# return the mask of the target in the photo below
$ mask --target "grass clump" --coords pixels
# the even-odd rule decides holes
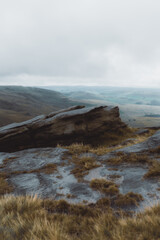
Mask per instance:
[[[107,179],[93,179],[92,181],[91,179],[90,186],[90,187],[96,190],[98,190],[103,193],[109,195],[115,195],[119,193],[119,191],[118,187],[114,182],[106,180]]]
[[[16,239],[19,240],[23,239],[26,240],[30,240],[32,239],[37,240],[41,239],[42,240],[57,239],[55,240],[61,239],[68,240],[67,234],[63,233],[63,228],[57,223],[48,220],[47,213],[45,209],[41,205],[41,200],[34,197],[16,197],[11,196],[5,197],[0,199],[0,214],[1,218],[0,225],[0,232],[1,240],[5,240],[7,239],[12,240]]]
[[[0,172],[0,195],[2,195],[10,193],[13,191],[13,187],[7,182],[8,175],[6,173],[2,172]]]
[[[134,192],[130,192],[124,195],[120,194],[118,196],[114,202],[116,206],[121,207],[136,206],[138,206],[140,201],[143,201],[143,198],[141,194],[133,193]]]
[[[105,197],[107,198],[103,198],[99,199],[96,203],[96,206],[101,208],[108,207],[111,205],[111,201],[110,198]]]
[[[5,177],[5,174],[3,177],[1,174],[0,179],[0,195],[5,195],[3,194],[11,193],[13,191],[13,187],[10,185],[8,183]]]
[[[118,165],[124,163],[128,163],[132,164],[139,163],[141,164],[146,163],[150,163],[151,161],[149,157],[145,154],[139,154],[133,153],[127,154],[122,152],[118,152],[116,156],[107,160],[107,164],[108,163],[111,165]]]
[[[47,164],[40,168],[31,170],[17,171],[13,171],[9,173],[12,174],[23,174],[36,173],[40,173],[42,172],[46,174],[50,174],[54,173],[57,169],[57,165],[53,163],[48,163],[50,164]]]
[[[76,178],[81,179],[84,175],[88,174],[89,170],[96,168],[100,166],[101,165],[97,163],[95,158],[88,156],[86,156],[80,157],[76,155],[74,156],[73,156],[71,161],[75,164],[75,168],[70,172],[75,175]]]
[[[160,146],[158,146],[158,147],[150,150],[150,153],[159,154],[160,154]]]
[[[117,174],[112,174],[114,175],[108,175],[109,178],[115,180],[113,179],[121,178],[121,175]]]
[[[94,207],[93,209],[86,205],[78,204],[70,204],[65,200],[62,199],[57,201],[54,201],[50,199],[45,199],[44,201],[43,199],[42,205],[48,212],[58,214],[77,215],[75,216],[92,217],[96,216],[101,212],[97,212],[97,211]]]
[[[90,152],[88,151],[92,148],[91,147],[90,145],[86,145],[82,143],[75,143],[73,144],[69,145],[71,146],[64,147],[68,149],[70,154],[72,155],[84,153]]]
[[[93,231],[93,237],[89,239],[96,240],[149,240],[159,240],[160,238],[160,230],[159,226],[160,222],[160,204],[158,204],[153,207],[149,208],[142,212],[137,214],[133,217],[129,217],[121,216],[120,218],[116,218],[112,215],[107,217],[107,215],[106,214],[102,214],[97,220],[94,224]]]
[[[146,178],[160,177],[160,162],[158,161],[153,161],[150,167],[149,168],[148,172],[143,176]]]
[[[3,240],[9,239],[10,240],[29,240],[33,239],[36,240],[89,240],[87,239],[96,240],[150,240],[158,240],[160,236],[160,203],[139,213],[133,216],[128,216],[122,212],[118,212],[114,213],[111,209],[107,208],[100,212],[95,206],[86,206],[67,204],[65,201],[43,200],[36,197],[22,196],[17,197],[11,196],[0,197],[0,214],[1,218],[0,225],[0,239]],[[110,203],[106,200],[101,200],[100,204],[104,206]]]
[[[99,155],[103,155],[115,150],[120,149],[125,147],[123,146],[129,146],[145,141],[150,136],[154,134],[155,132],[155,130],[149,130],[149,133],[139,136],[140,135],[135,135],[135,133],[137,130],[138,129],[130,128],[126,128],[122,129],[117,132],[111,131],[113,132],[106,133],[99,137],[97,142],[97,139],[94,140],[93,144],[76,143],[72,144],[69,146],[62,146],[58,145],[58,147],[65,148],[69,150],[68,154],[75,155],[75,154],[88,153],[88,152],[93,153]],[[135,139],[131,142],[127,142],[128,138],[133,138]],[[124,141],[126,141],[126,144],[124,144]]]
[[[36,171],[39,172],[44,172],[46,174],[50,174],[54,173],[57,169],[57,165],[53,163],[50,163],[41,168]]]

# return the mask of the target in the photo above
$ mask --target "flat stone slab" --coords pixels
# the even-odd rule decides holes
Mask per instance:
[[[74,166],[65,156],[68,151],[67,149],[57,148],[38,148],[34,149],[24,150],[13,153],[0,153],[0,161],[2,165],[5,160],[5,168],[0,168],[0,172],[4,171],[10,173],[14,171],[27,171],[39,169],[50,163],[53,163],[57,165],[57,170],[50,174],[47,174],[43,172],[36,172],[21,174],[9,174],[8,182],[14,186],[13,194],[18,195],[32,195],[36,194],[40,197],[44,198],[61,199],[65,199],[70,202],[75,203],[79,203],[84,201],[90,203],[94,203],[105,195],[97,191],[92,190],[89,185],[91,180],[95,178],[104,178],[112,181],[112,175],[120,175],[113,180],[119,185],[119,189],[122,194],[126,194],[128,192],[133,192],[141,194],[144,198],[144,200],[140,205],[139,209],[143,208],[145,205],[149,205],[153,203],[153,201],[160,199],[160,191],[157,189],[160,188],[160,182],[157,180],[144,179],[143,177],[147,170],[147,166],[139,165],[131,165],[123,164],[116,166],[117,170],[113,170],[114,166],[107,165],[107,160],[105,164],[101,162],[101,157],[94,155],[97,159],[97,163],[101,163],[101,166],[89,171],[88,175],[85,176],[83,180],[79,182],[71,172]]]

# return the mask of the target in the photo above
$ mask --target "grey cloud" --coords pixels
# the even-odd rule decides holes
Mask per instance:
[[[51,84],[92,84],[134,86],[154,86],[156,87],[160,85],[160,34],[159,30],[160,14],[159,16],[160,2],[157,0],[136,0],[132,1],[124,0],[80,0],[61,0],[57,1],[53,0],[13,0],[6,0],[0,3],[0,84],[46,85]]]

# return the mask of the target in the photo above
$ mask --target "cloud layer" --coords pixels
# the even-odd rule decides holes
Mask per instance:
[[[124,0],[57,0],[6,0],[0,3],[0,84],[44,85],[98,85],[129,86],[160,87],[160,33],[159,29],[160,15],[160,0],[136,0],[132,1]]]

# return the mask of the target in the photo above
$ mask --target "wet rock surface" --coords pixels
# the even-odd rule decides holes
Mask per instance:
[[[62,159],[64,152],[65,154],[68,150],[60,148],[46,148],[42,149],[35,149],[25,150],[13,153],[0,153],[0,161],[2,165],[5,160],[5,165],[0,171],[1,172],[9,173],[8,182],[14,186],[14,190],[13,194],[18,195],[27,194],[31,195],[37,194],[39,197],[57,199],[63,198],[67,198],[67,195],[72,197],[68,200],[71,202],[83,202],[81,201],[96,202],[101,196],[101,194],[95,191],[90,188],[88,183],[78,182],[77,180],[71,172],[74,166],[68,163],[68,159]],[[57,169],[54,173],[50,174],[46,174],[42,172],[28,173],[21,173],[21,171],[30,171],[38,169],[50,163],[53,163],[57,165]],[[15,170],[16,174],[12,174]]]
[[[100,156],[91,153],[83,154],[79,154],[82,156],[95,157],[100,166],[89,171],[89,173],[83,177],[82,181],[78,181],[77,179],[71,172],[75,165],[69,161],[69,157],[67,157],[68,150],[66,149],[55,147],[57,148],[37,148],[19,151],[12,153],[8,153],[0,152],[0,163],[1,165],[0,172],[10,173],[9,174],[7,181],[14,186],[13,194],[17,195],[36,194],[40,197],[44,198],[61,199],[67,199],[67,201],[75,203],[83,202],[94,203],[105,195],[99,191],[93,190],[90,186],[90,181],[95,178],[111,180],[118,184],[121,195],[130,192],[138,193],[143,196],[144,200],[140,205],[138,209],[142,208],[146,205],[151,205],[155,201],[160,200],[160,181],[157,179],[144,179],[144,176],[148,170],[147,165],[141,164],[123,164],[116,166],[108,165],[106,160],[114,156],[117,151],[116,151]],[[131,146],[127,148],[121,148],[120,151],[129,153],[138,150],[138,153],[142,152],[148,148],[146,146],[153,148],[160,146],[160,131],[158,131],[146,141],[142,143]],[[56,164],[57,168],[54,172],[48,174],[42,171],[34,172],[32,170],[40,169],[48,164]],[[21,173],[21,171],[29,171],[25,173]],[[15,171],[15,174],[11,174]]]
[[[147,171],[147,167],[139,166],[131,166],[123,164],[122,166],[118,166],[116,172],[115,170],[109,171],[111,170],[107,170],[111,168],[111,167],[115,168],[115,166],[109,166],[103,165],[102,167],[95,169],[91,170],[89,174],[84,178],[88,181],[90,181],[95,178],[104,178],[110,180],[112,180],[112,175],[118,175],[120,176],[115,179],[115,181],[119,186],[120,193],[125,194],[129,192],[132,192],[140,194],[143,196],[144,200],[140,205],[139,208],[140,209],[146,206],[152,205],[154,201],[160,200],[160,191],[158,190],[160,187],[160,181],[157,181],[157,179],[144,179],[143,177],[144,175]],[[132,209],[134,209],[133,206]]]
[[[28,121],[20,123],[11,124],[7,126],[0,128],[0,152],[11,152],[20,150],[25,149],[43,147],[54,147],[58,144],[67,145],[77,142],[91,143],[93,140],[98,138],[101,134],[114,131],[125,128],[126,126],[121,120],[119,116],[119,111],[118,107],[111,108],[106,106],[94,107],[90,107],[86,108],[82,106],[76,106],[71,108],[52,113],[46,116],[42,115]]]

